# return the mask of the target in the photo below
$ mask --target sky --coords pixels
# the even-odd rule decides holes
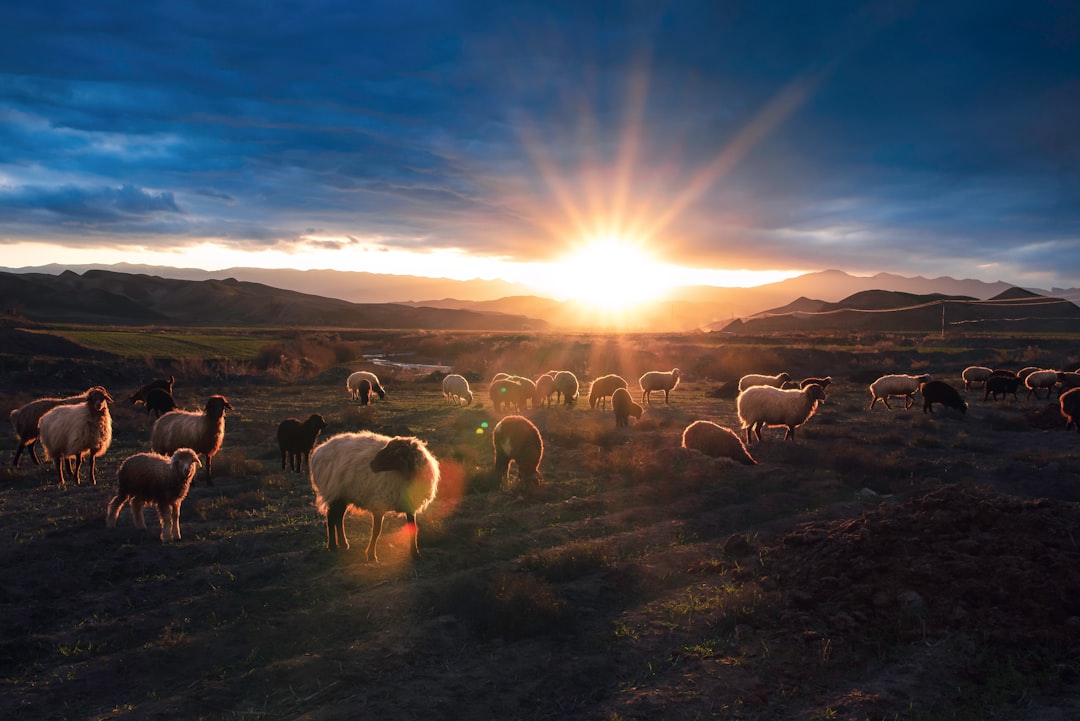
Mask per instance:
[[[748,286],[817,270],[972,278],[1048,288],[1080,287],[1080,2],[924,2],[451,2],[356,0],[169,2],[10,0],[0,30],[0,266],[17,267],[59,263],[131,262],[213,269],[236,266],[346,269],[457,278],[503,278],[556,289],[619,282],[640,290],[685,282]]]

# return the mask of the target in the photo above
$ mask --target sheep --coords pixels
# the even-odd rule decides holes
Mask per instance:
[[[320,433],[327,428],[327,424],[323,416],[317,413],[313,413],[306,420],[302,422],[295,418],[289,418],[280,422],[277,431],[277,440],[280,452],[282,470],[289,468],[294,471],[300,472],[306,459],[310,467],[310,454]]]
[[[369,380],[365,378],[361,378],[357,383],[353,391],[354,393],[353,400],[358,400],[361,406],[367,406],[371,401],[372,388]]]
[[[1016,373],[1017,377],[1023,382],[1027,377],[1029,375],[1037,371],[1042,370],[1041,368],[1033,366],[1029,366],[1023,368]]]
[[[812,377],[804,378],[798,385],[799,389],[803,389],[808,385],[813,384],[821,386],[823,389],[827,389],[831,385],[832,381],[831,376],[824,377]]]
[[[206,456],[205,468],[207,485],[212,485],[212,458],[219,451],[224,438],[225,428],[225,410],[235,410],[223,395],[211,395],[208,399],[203,412],[175,410],[165,414],[155,421],[151,431],[151,449],[155,452],[164,455],[170,455],[180,448],[186,447]]]
[[[1069,372],[1058,372],[1058,386],[1059,396],[1070,389],[1080,387],[1080,373],[1071,371]]]
[[[680,377],[680,372],[678,368],[674,368],[670,371],[648,371],[639,377],[639,385],[642,391],[641,402],[651,404],[651,392],[663,390],[665,396],[665,403],[669,403],[669,394],[678,384]]]
[[[961,376],[964,383],[965,390],[971,390],[973,384],[980,383],[984,384],[994,373],[993,369],[983,366],[969,366],[963,370]]]
[[[180,507],[201,464],[197,452],[188,448],[182,448],[175,451],[170,457],[154,453],[139,453],[126,458],[118,470],[118,491],[108,505],[106,521],[108,528],[115,528],[120,509],[129,500],[135,528],[146,530],[143,508],[148,502],[156,506],[161,526],[160,541],[181,540],[180,527]]]
[[[539,467],[543,453],[543,444],[540,432],[532,422],[520,415],[505,416],[495,427],[492,436],[495,471],[500,480],[508,480],[510,463],[514,460],[517,464],[519,480],[530,491],[538,490],[543,481]]]
[[[1037,401],[1040,400],[1039,389],[1045,388],[1047,392],[1048,401],[1058,380],[1058,372],[1055,370],[1037,370],[1027,375],[1024,379],[1024,385],[1028,390],[1027,399],[1031,398],[1033,393]]]
[[[176,409],[177,405],[173,397],[170,392],[162,388],[151,388],[145,395],[144,401],[147,415],[154,413],[155,419],[160,417],[164,414]]]
[[[457,405],[461,400],[465,400],[465,406],[471,405],[473,401],[473,394],[470,388],[468,381],[464,376],[457,374],[451,374],[444,377],[442,384],[442,391],[447,402],[453,402]]]
[[[536,407],[535,397],[536,395],[536,384],[532,379],[525,377],[514,375],[509,378],[521,387],[520,404],[521,409],[525,409],[530,401],[533,403],[533,407]]]
[[[627,381],[617,374],[610,374],[599,377],[591,383],[589,400],[590,407],[595,409],[600,403],[606,408],[607,398],[613,394],[615,390],[628,388]]]
[[[501,412],[512,407],[518,410],[522,410],[525,391],[520,384],[509,378],[504,378],[493,382],[489,386],[489,393],[495,412]]]
[[[566,406],[573,406],[576,402],[579,396],[579,383],[575,374],[570,371],[563,370],[556,373],[554,377],[554,389],[556,393],[561,395],[563,401]]]
[[[550,405],[551,401],[551,396],[555,393],[554,380],[554,375],[546,373],[537,377],[534,383],[536,388],[533,404],[535,408],[543,404]]]
[[[636,419],[640,419],[644,411],[643,407],[634,401],[629,392],[626,388],[617,388],[612,395],[612,407],[615,417],[616,427],[629,427],[629,417],[633,416]]]
[[[985,383],[984,401],[991,397],[996,401],[1000,393],[1003,399],[1005,394],[1012,394],[1014,400],[1018,400],[1017,395],[1017,390],[1021,381],[1014,374],[1012,377],[992,375]]]
[[[749,374],[740,377],[738,388],[741,392],[752,386],[762,385],[780,388],[785,383],[791,381],[790,375],[785,372],[775,375]]]
[[[171,395],[173,391],[175,376],[171,376],[167,379],[156,379],[138,389],[129,397],[128,401],[133,405],[146,402],[147,396],[151,390],[156,389],[164,390]]]
[[[1059,397],[1059,402],[1061,415],[1066,419],[1065,431],[1068,431],[1071,427],[1080,432],[1080,388],[1075,388],[1067,391]]]
[[[803,424],[814,414],[819,403],[824,403],[826,398],[824,389],[812,383],[804,389],[798,390],[793,389],[785,390],[769,386],[752,386],[743,391],[736,400],[737,412],[746,436],[746,443],[750,444],[750,432],[752,428],[758,440],[761,441],[761,428],[766,425],[787,427],[786,439],[794,439],[795,428]]]
[[[415,437],[392,437],[367,431],[337,434],[316,447],[311,454],[309,466],[312,487],[316,495],[315,503],[320,513],[326,515],[327,547],[330,551],[348,550],[349,546],[343,523],[345,513],[350,506],[372,514],[372,529],[365,555],[367,561],[378,563],[376,547],[381,534],[384,515],[392,511],[405,514],[407,521],[406,527],[411,535],[410,552],[414,558],[419,557],[417,515],[426,509],[436,495],[440,477],[439,463],[421,440]]]
[[[750,455],[741,439],[734,431],[710,421],[698,420],[687,426],[682,435],[682,448],[695,450],[712,457],[724,457],[733,459],[745,465],[757,465],[756,460]]]
[[[31,457],[35,465],[41,465],[35,450],[35,445],[40,436],[40,422],[42,417],[51,410],[61,405],[71,405],[84,403],[90,390],[74,396],[57,398],[51,397],[40,398],[29,402],[18,408],[11,411],[9,417],[18,440],[12,465],[17,468],[23,452],[28,449]]]
[[[937,403],[958,411],[962,414],[966,413],[968,405],[961,397],[958,391],[953,387],[945,382],[932,380],[920,385],[920,391],[923,397],[923,413],[933,413],[933,404]]]
[[[64,471],[65,461],[74,476],[77,484],[82,484],[79,475],[84,455],[89,455],[90,481],[96,486],[95,459],[106,452],[112,440],[112,421],[107,404],[114,401],[103,387],[94,387],[87,392],[85,400],[82,404],[57,406],[43,415],[40,424],[40,437],[46,459],[54,459],[57,465],[60,486],[65,484]]]
[[[873,399],[868,410],[872,410],[877,400],[882,400],[887,409],[892,410],[888,403],[888,397],[905,397],[905,409],[909,409],[914,404],[914,394],[918,391],[921,384],[932,380],[932,376],[928,374],[916,376],[901,374],[893,374],[879,377],[869,387]]]
[[[361,380],[366,380],[370,383],[371,390],[378,394],[380,399],[385,399],[386,393],[377,376],[373,372],[367,371],[356,371],[349,376],[347,380],[347,388],[352,399],[356,400],[358,397],[357,391]]]

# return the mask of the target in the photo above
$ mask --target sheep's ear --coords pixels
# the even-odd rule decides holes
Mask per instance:
[[[389,441],[385,447],[378,452],[369,464],[372,471],[379,472],[394,470],[401,472],[405,475],[411,477],[416,471],[419,453],[410,439],[400,438],[394,438]]]

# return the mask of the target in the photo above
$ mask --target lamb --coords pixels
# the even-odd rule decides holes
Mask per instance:
[[[589,398],[590,408],[596,408],[599,403],[606,407],[607,401],[607,397],[611,396],[617,389],[624,389],[628,388],[627,381],[617,374],[608,374],[600,377],[594,380],[591,385]]]
[[[736,406],[741,425],[746,434],[746,443],[750,443],[750,428],[761,442],[761,428],[766,425],[787,427],[786,439],[794,439],[795,428],[805,423],[815,412],[819,403],[824,403],[826,399],[825,392],[820,386],[812,384],[800,390],[786,390],[768,386],[752,386],[741,392],[736,401]]]
[[[48,412],[61,405],[72,405],[84,403],[91,389],[77,395],[66,397],[47,397],[34,400],[10,412],[9,417],[18,440],[12,466],[17,467],[22,453],[28,449],[34,464],[39,466],[40,462],[35,450],[35,445],[40,435],[40,426],[41,418]]]
[[[138,453],[127,458],[118,469],[118,491],[107,506],[106,526],[114,529],[120,510],[129,499],[135,528],[146,529],[143,508],[148,502],[156,506],[161,526],[160,541],[181,540],[179,524],[181,503],[187,495],[192,481],[201,465],[197,452],[188,448],[182,448],[175,451],[170,457],[153,453]]]
[[[984,384],[995,373],[992,369],[982,366],[969,366],[963,370],[961,376],[964,383],[965,390],[971,390],[973,384],[981,383]]]
[[[648,371],[639,377],[639,385],[642,391],[641,402],[651,404],[651,392],[656,391],[663,391],[665,395],[665,403],[669,403],[669,394],[678,384],[680,376],[679,368],[674,368],[670,371]]]
[[[738,387],[741,392],[752,386],[761,385],[769,386],[778,388],[782,387],[784,383],[791,381],[790,375],[785,372],[775,375],[749,374],[741,376]]]
[[[1080,432],[1080,388],[1075,388],[1067,391],[1059,397],[1060,412],[1066,420],[1065,430],[1068,431],[1071,427]]]
[[[579,396],[579,383],[575,374],[570,371],[563,370],[556,373],[554,377],[554,389],[556,393],[561,395],[563,401],[566,406],[573,406],[576,402]]]
[[[636,419],[640,419],[644,410],[642,406],[635,402],[626,388],[617,388],[612,395],[612,408],[614,412],[616,423],[616,427],[629,427],[629,417],[633,416]]]
[[[551,401],[551,396],[555,393],[554,382],[554,375],[546,373],[537,377],[535,381],[536,390],[533,403],[534,407],[538,407],[542,404],[550,405]]]
[[[827,389],[831,385],[832,381],[831,376],[824,377],[812,377],[804,378],[799,384],[799,389],[803,389],[808,385],[813,384],[821,386],[823,389]]]
[[[358,398],[357,392],[361,380],[367,380],[370,385],[372,391],[378,394],[380,399],[385,399],[386,393],[377,376],[373,372],[367,371],[356,371],[349,376],[347,380],[347,388],[353,401]]]
[[[147,415],[154,413],[155,419],[168,412],[176,410],[177,405],[173,397],[170,392],[162,388],[151,388],[145,395],[144,401]]]
[[[872,410],[877,400],[882,400],[887,409],[892,410],[888,403],[888,397],[905,397],[905,409],[909,409],[914,404],[914,394],[918,391],[921,384],[932,380],[932,375],[926,374],[917,376],[901,374],[894,374],[880,377],[871,384],[869,388],[873,399],[868,409]]]
[[[1034,394],[1036,400],[1040,399],[1039,393],[1039,389],[1046,388],[1048,401],[1054,388],[1058,381],[1058,372],[1054,370],[1037,370],[1027,375],[1024,379],[1024,385],[1028,389],[1027,400]]]
[[[392,511],[405,514],[407,521],[407,530],[411,535],[410,552],[414,558],[419,557],[417,515],[426,509],[436,495],[440,477],[439,463],[420,439],[413,437],[391,437],[368,431],[337,434],[316,447],[311,454],[309,468],[317,509],[326,516],[327,547],[330,551],[349,550],[349,545],[343,523],[345,513],[350,506],[370,513],[373,519],[371,535],[365,554],[366,560],[378,563],[376,547],[381,534],[384,515]]]
[[[933,404],[937,403],[958,411],[962,414],[966,413],[968,405],[961,397],[958,391],[950,385],[942,381],[932,381],[921,384],[920,391],[923,397],[923,413],[933,413]]]
[[[317,413],[312,413],[303,423],[294,417],[282,420],[277,429],[277,440],[280,452],[282,470],[288,468],[296,472],[300,472],[306,459],[310,467],[310,454],[320,433],[327,428],[327,424],[323,416]]]
[[[489,393],[495,412],[501,412],[512,407],[517,410],[521,410],[523,406],[524,390],[520,384],[509,378],[505,378],[492,382],[489,386]]]
[[[187,447],[206,457],[205,465],[207,485],[212,485],[212,458],[219,450],[224,439],[225,427],[225,410],[235,410],[223,395],[210,395],[202,413],[190,411],[176,410],[165,414],[155,421],[151,433],[151,447],[154,452],[164,455],[170,455],[179,449]]]
[[[495,472],[501,480],[508,480],[510,463],[514,460],[517,464],[519,480],[530,491],[538,490],[543,480],[539,467],[543,453],[543,444],[540,432],[532,422],[520,415],[505,416],[495,427],[492,436],[494,455]]]
[[[1003,399],[1005,394],[1012,394],[1014,400],[1018,400],[1017,396],[1017,392],[1020,382],[1019,378],[1014,375],[1010,377],[1002,375],[992,375],[985,383],[984,401],[991,397],[996,401],[1000,393]]]
[[[40,424],[40,438],[46,458],[56,459],[60,486],[65,484],[64,466],[66,462],[77,483],[81,483],[79,476],[84,454],[88,456],[91,482],[96,486],[95,459],[106,452],[112,440],[112,421],[107,404],[114,401],[103,387],[94,387],[87,392],[85,401],[81,404],[57,406],[43,415]]]
[[[739,436],[731,429],[706,420],[698,420],[687,426],[682,435],[682,448],[693,449],[712,457],[724,457],[733,459],[745,465],[757,465],[756,461],[749,453]]]
[[[442,391],[447,402],[453,402],[457,405],[461,400],[465,400],[465,406],[471,405],[473,401],[473,394],[470,388],[468,381],[464,376],[457,374],[451,374],[444,377],[442,384]]]

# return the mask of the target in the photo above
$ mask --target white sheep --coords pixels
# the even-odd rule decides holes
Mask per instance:
[[[225,411],[234,409],[223,395],[212,395],[208,399],[203,412],[177,410],[164,414],[154,422],[151,433],[151,448],[155,453],[170,455],[180,448],[190,448],[206,457],[205,465],[207,485],[212,485],[212,458],[220,449],[225,435]]]
[[[464,376],[457,374],[451,374],[444,377],[442,384],[442,390],[447,403],[452,402],[458,404],[461,400],[465,400],[465,406],[471,405],[473,401],[473,394],[470,388],[468,381]]]
[[[616,423],[616,427],[628,427],[631,416],[638,420],[642,417],[644,410],[638,403],[634,402],[627,388],[617,388],[612,395],[612,407],[615,417]]]
[[[114,528],[123,505],[130,500],[134,527],[146,530],[143,508],[147,504],[156,505],[161,526],[160,540],[164,541],[181,540],[179,523],[181,503],[187,495],[200,463],[197,452],[188,448],[182,448],[175,451],[170,457],[154,453],[138,453],[127,458],[118,469],[118,491],[107,506],[106,527]]]
[[[112,421],[107,404],[114,401],[103,387],[94,387],[87,392],[85,402],[78,404],[57,406],[43,415],[40,424],[40,438],[46,459],[54,459],[57,465],[60,485],[65,485],[64,466],[66,462],[77,483],[81,483],[79,475],[84,455],[89,456],[90,481],[96,485],[95,459],[106,452],[112,440]]]
[[[917,376],[902,374],[890,374],[878,378],[869,387],[873,399],[868,409],[872,410],[878,399],[882,401],[887,408],[892,410],[888,403],[888,397],[905,397],[905,409],[909,409],[914,404],[914,395],[919,389],[922,383],[931,381],[933,376],[926,374]]]
[[[969,366],[963,370],[961,376],[964,383],[965,390],[971,390],[973,384],[979,383],[984,384],[994,373],[993,369],[983,366]]]
[[[39,466],[40,462],[35,450],[35,445],[40,435],[40,422],[45,413],[61,405],[72,405],[84,403],[90,389],[78,395],[66,397],[50,397],[40,398],[29,402],[10,412],[9,418],[18,441],[12,465],[17,468],[22,453],[28,449],[34,464]]]
[[[747,465],[753,465],[757,463],[749,453],[739,436],[731,429],[706,420],[699,420],[687,425],[682,435],[682,447],[695,450],[712,457],[726,457]]]
[[[607,399],[619,388],[628,389],[627,381],[617,374],[609,374],[600,377],[594,380],[591,385],[589,398],[590,408],[595,408],[599,405],[606,407]]]
[[[384,514],[391,512],[403,513],[407,520],[407,528],[412,535],[411,550],[413,557],[419,557],[416,516],[424,510],[436,496],[440,475],[439,463],[422,441],[414,437],[391,437],[367,431],[335,435],[316,447],[310,458],[311,483],[316,495],[315,503],[320,513],[326,514],[327,548],[332,551],[350,548],[343,525],[344,514],[350,506],[370,513],[373,519],[371,535],[366,551],[366,560],[377,562],[376,546],[382,531]]]
[[[761,427],[766,426],[787,426],[785,440],[794,438],[796,427],[805,423],[815,412],[819,403],[824,403],[826,398],[824,389],[814,383],[803,389],[780,389],[770,386],[751,386],[741,393],[736,400],[737,412],[746,436],[746,442],[750,444],[750,432],[752,428],[759,442],[761,439]]]
[[[359,385],[361,380],[366,380],[370,383],[371,390],[378,394],[380,399],[385,399],[386,392],[375,373],[368,371],[356,371],[349,376],[347,380],[347,389],[352,400],[357,400]]]
[[[651,404],[651,392],[656,391],[664,391],[666,404],[669,400],[669,394],[678,384],[680,377],[680,372],[678,368],[674,368],[670,371],[648,371],[639,377],[639,385],[642,391],[641,402]]]
[[[492,436],[494,455],[495,472],[500,479],[507,480],[509,475],[509,466],[512,461],[517,462],[519,481],[530,491],[538,490],[543,480],[539,467],[543,453],[543,444],[540,432],[532,422],[520,415],[505,416],[495,427]]]
[[[557,372],[554,377],[554,391],[561,396],[565,405],[570,406],[574,405],[579,396],[579,383],[575,374],[571,371],[563,370]]]
[[[1040,399],[1038,390],[1043,389],[1047,389],[1047,399],[1050,399],[1052,392],[1058,381],[1058,371],[1054,370],[1038,370],[1027,375],[1024,380],[1024,384],[1028,391],[1027,398],[1030,399],[1033,393],[1037,401]]]
[[[786,383],[791,381],[790,375],[785,372],[775,375],[753,374],[748,374],[741,377],[739,381],[738,388],[740,392],[751,386],[762,385],[780,388]]]

